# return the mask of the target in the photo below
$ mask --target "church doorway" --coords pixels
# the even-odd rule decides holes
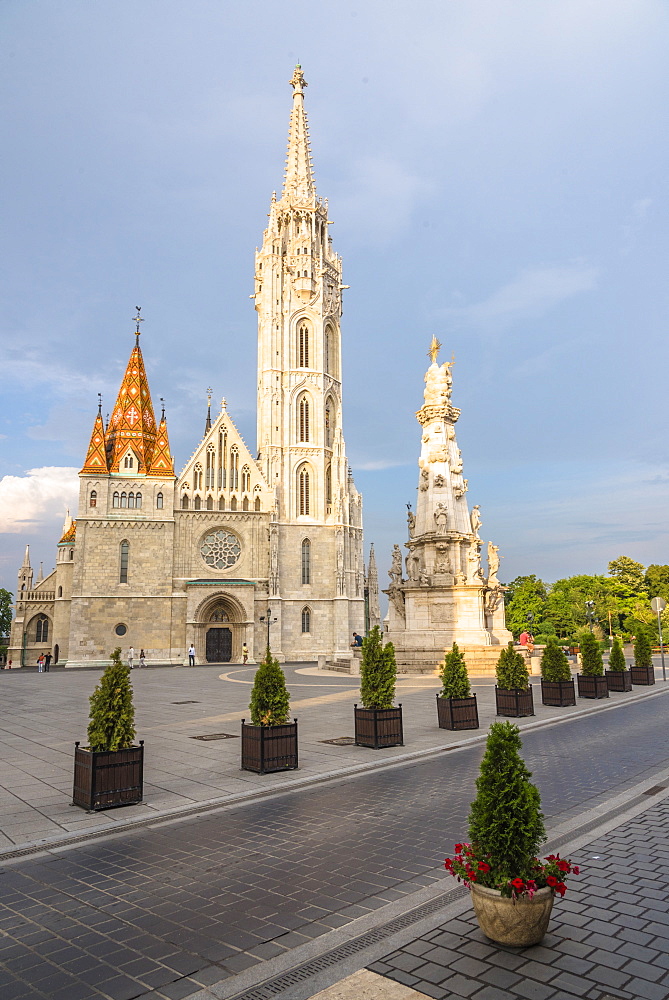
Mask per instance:
[[[230,628],[217,627],[208,629],[206,636],[206,661],[210,663],[215,663],[230,662],[232,655],[232,632]]]

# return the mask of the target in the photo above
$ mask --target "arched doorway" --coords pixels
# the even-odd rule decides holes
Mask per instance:
[[[231,662],[232,654],[232,632],[230,611],[225,602],[219,602],[209,611],[205,639],[205,652],[206,662],[213,663]]]

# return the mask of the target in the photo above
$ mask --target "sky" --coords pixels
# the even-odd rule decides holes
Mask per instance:
[[[171,446],[180,471],[203,434],[207,386],[222,398],[252,451],[255,447],[256,317],[252,304],[254,250],[261,241],[272,190],[281,190],[294,64],[303,66],[317,191],[328,199],[334,248],[343,256],[345,291],[343,323],[344,434],[356,484],[364,496],[365,547],[374,542],[383,587],[393,543],[406,541],[406,502],[415,502],[421,429],[416,421],[432,335],[443,343],[442,361],[455,355],[453,401],[463,412],[456,428],[471,504],[481,504],[483,537],[500,546],[502,580],[534,572],[548,582],[579,573],[605,573],[609,561],[624,554],[644,563],[669,563],[667,410],[669,6],[661,0],[367,0],[330,5],[262,0],[116,0],[112,5],[80,0],[4,0],[0,7],[0,132],[3,136],[0,307],[0,585],[13,591],[26,543],[34,566],[51,570],[66,508],[76,511],[78,478],[101,391],[109,413],[134,342],[132,315],[142,305],[142,347],[153,399],[165,398]]]

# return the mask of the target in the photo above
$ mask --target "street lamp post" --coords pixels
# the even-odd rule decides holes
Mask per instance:
[[[651,608],[657,615],[659,638],[663,677],[663,681],[666,681],[666,675],[664,651],[662,632],[661,614],[667,606],[667,602],[662,597],[656,597],[651,600]]]
[[[270,617],[272,616],[271,608],[268,608],[266,616],[261,616],[258,620],[262,622],[266,622],[267,628],[267,649],[271,648],[270,647],[270,625],[278,620],[275,616],[275,618]]]
[[[588,625],[591,632],[593,632],[595,619],[594,614],[595,602],[591,600],[585,602],[586,610],[586,622]]]

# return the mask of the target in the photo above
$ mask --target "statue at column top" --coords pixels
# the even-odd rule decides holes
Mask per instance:
[[[425,376],[426,387],[424,393],[424,400],[427,405],[442,405],[449,402],[451,397],[452,379],[451,370],[454,359],[439,366],[437,362],[438,355],[441,345],[437,338],[433,336],[428,356],[432,359],[432,363]]]

